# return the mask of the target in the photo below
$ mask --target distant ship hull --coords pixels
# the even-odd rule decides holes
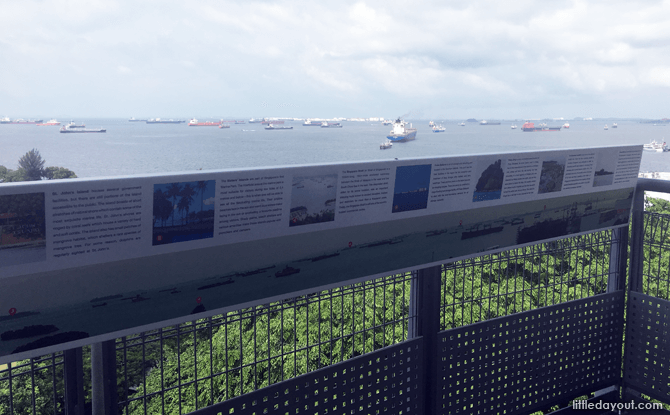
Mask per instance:
[[[159,120],[146,120],[146,124],[174,124],[185,123],[185,121],[183,120],[161,120],[157,119]]]
[[[106,129],[89,129],[79,128],[71,129],[61,128],[60,133],[106,133]]]
[[[416,129],[409,129],[405,134],[399,135],[392,134],[387,136],[388,140],[392,142],[405,142],[415,140],[416,136]]]

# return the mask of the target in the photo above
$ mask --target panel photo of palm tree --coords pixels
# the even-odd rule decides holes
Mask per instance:
[[[153,232],[152,245],[159,245],[203,239],[213,237],[214,221],[214,208],[215,180],[203,181],[158,184],[154,184],[153,211]]]

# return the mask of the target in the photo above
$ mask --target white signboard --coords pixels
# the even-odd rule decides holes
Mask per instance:
[[[564,236],[627,225],[643,146],[613,147],[308,166],[99,179],[78,179],[0,184],[0,363],[57,349],[108,339],[143,328],[212,315],[238,306],[367,277],[372,277]]]

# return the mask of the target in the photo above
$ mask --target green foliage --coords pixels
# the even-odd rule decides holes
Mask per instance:
[[[76,174],[72,171],[66,168],[62,167],[48,167],[44,169],[43,176],[44,177],[49,180],[54,179],[60,179],[77,178]]]
[[[0,183],[27,181],[36,181],[44,178],[49,180],[54,179],[58,179],[77,178],[76,174],[72,171],[63,167],[44,167],[45,162],[42,158],[40,154],[36,149],[32,149],[20,158],[18,162],[19,168],[16,170],[11,170],[4,166],[0,165]]]
[[[24,170],[25,177],[27,181],[40,180],[43,175],[43,171],[45,162],[39,153],[36,149],[32,149],[19,159],[18,164],[20,169]]]

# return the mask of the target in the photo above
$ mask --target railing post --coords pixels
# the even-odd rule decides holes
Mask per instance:
[[[644,255],[643,247],[644,233],[644,191],[638,186],[635,191],[632,214],[632,224],[630,244],[630,252],[629,291],[641,292],[643,288],[642,280]]]
[[[84,401],[83,366],[82,347],[63,351],[64,361],[64,376],[65,398],[65,413],[68,415],[85,415]]]
[[[417,314],[415,330],[419,336],[423,336],[423,347],[424,351],[422,364],[424,371],[424,410],[426,415],[434,415],[440,413],[437,407],[438,398],[440,394],[438,378],[442,364],[438,357],[439,345],[437,344],[440,320],[441,265],[419,270],[416,284],[412,285],[412,295],[414,302],[410,301],[410,308],[414,305]]]
[[[625,281],[627,274],[628,250],[628,227],[620,227],[612,231],[612,242],[610,250],[609,275],[606,292],[610,293],[616,291],[623,290],[625,287]]]
[[[91,372],[92,394],[92,411],[93,415],[116,415],[118,411],[117,409],[116,376],[116,359],[115,340],[111,340],[91,345]]]

